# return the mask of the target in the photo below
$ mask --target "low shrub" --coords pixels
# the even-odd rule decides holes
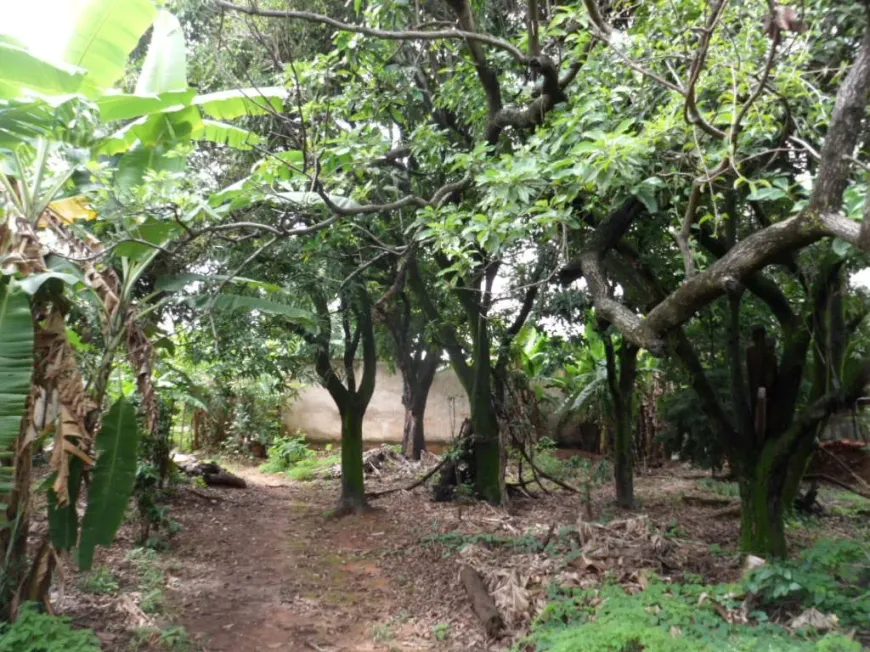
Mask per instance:
[[[316,454],[310,447],[301,433],[296,434],[275,439],[267,450],[268,461],[261,466],[261,471],[275,473],[285,471],[294,465]]]
[[[521,644],[520,649],[559,652],[700,652],[774,650],[778,652],[799,652],[805,650],[824,650],[828,652],[859,652],[862,646],[844,636],[832,634],[814,638],[795,638],[783,627],[765,621],[757,625],[729,624],[714,608],[710,595],[724,608],[739,609],[739,602],[730,596],[727,586],[673,585],[654,579],[644,590],[632,595],[619,585],[607,583],[597,590],[577,590],[562,594],[547,606],[533,625],[532,632]]]
[[[34,604],[23,604],[17,620],[13,624],[4,623],[0,624],[0,652],[100,652],[99,641],[92,631],[72,628],[69,619],[40,613]]]
[[[745,589],[758,596],[764,608],[797,611],[812,607],[822,612],[836,614],[845,627],[857,627],[870,631],[870,550],[865,543],[850,539],[821,539],[811,547],[802,551],[797,559],[770,563],[754,570],[744,582]]]

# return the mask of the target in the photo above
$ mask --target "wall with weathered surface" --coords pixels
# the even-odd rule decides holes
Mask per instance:
[[[366,413],[363,428],[364,441],[401,443],[404,421],[404,409],[402,405],[402,381],[399,372],[394,373],[384,364],[378,364],[375,391]],[[297,396],[285,405],[282,418],[285,429],[302,431],[312,441],[334,441],[340,439],[341,425],[337,407],[324,387],[313,385],[302,389]],[[453,434],[457,433],[462,422],[470,414],[466,395],[455,373],[449,367],[437,372],[429,395],[425,416],[425,435],[428,442],[449,442]]]

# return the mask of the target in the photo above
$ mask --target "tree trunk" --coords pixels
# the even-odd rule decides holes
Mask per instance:
[[[410,459],[419,460],[425,447],[424,418],[428,395],[432,385],[437,367],[437,353],[427,351],[427,357],[416,364],[406,366],[402,369],[404,389],[402,398],[405,409],[405,418],[402,447],[403,454]]]
[[[403,454],[408,458],[414,460],[420,460],[422,453],[425,448],[424,423],[425,402],[421,405],[416,405],[406,406],[402,448]]]
[[[482,316],[481,324],[474,336],[474,381],[470,398],[471,417],[474,435],[475,481],[475,492],[492,505],[499,505],[501,500],[500,484],[501,474],[501,458],[498,420],[492,398],[490,350],[488,333]]]
[[[624,509],[634,509],[633,474],[634,448],[633,428],[634,424],[634,387],[636,379],[636,363],[638,348],[624,340],[619,351],[619,359],[620,363],[614,444],[614,470],[616,490],[616,498],[618,506]]]
[[[499,426],[490,395],[475,395],[471,410],[471,416],[474,434],[475,488],[476,493],[492,505],[500,505],[500,474],[501,470],[500,457]]]
[[[745,460],[740,490],[742,507],[741,522],[741,547],[743,551],[765,557],[785,558],[787,554],[785,531],[785,516],[792,508],[799,489],[800,481],[813,450],[813,433],[805,433],[795,444],[790,454],[777,455],[777,450],[783,447],[779,438],[766,440],[759,456]]]
[[[362,432],[364,409],[352,400],[341,409],[342,425],[341,454],[341,468],[342,472],[341,485],[342,489],[339,510],[356,512],[364,510],[367,506],[364,487],[363,456],[363,441]]]

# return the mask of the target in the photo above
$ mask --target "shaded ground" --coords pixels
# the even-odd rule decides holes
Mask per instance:
[[[537,499],[515,500],[509,512],[486,505],[433,503],[423,489],[392,494],[376,501],[377,509],[369,514],[333,520],[327,513],[337,502],[338,482],[294,482],[249,468],[233,469],[248,480],[248,490],[223,490],[182,487],[168,507],[183,528],[168,552],[141,558],[134,552],[131,526],[125,526],[116,545],[100,553],[97,563],[119,586],[103,595],[95,594],[93,583],[84,586],[67,563],[65,592],[54,597],[58,611],[72,615],[76,623],[97,629],[106,650],[306,651],[504,650],[521,635],[544,600],[549,581],[597,582],[604,572],[615,573],[623,582],[641,582],[647,570],[677,579],[686,573],[699,574],[709,582],[733,580],[740,572],[736,548],[738,521],[735,516],[718,516],[723,506],[736,502],[735,486],[710,480],[697,471],[677,465],[637,477],[638,514],[628,519],[614,508],[610,482],[591,492],[592,531],[603,543],[596,557],[566,564],[543,547],[584,529],[582,516],[588,509],[580,495],[538,492]],[[488,575],[509,620],[505,638],[489,641],[473,615],[458,579],[459,563],[472,563]],[[855,534],[856,504],[840,494],[825,492],[822,498],[829,511],[824,518],[797,524],[789,534],[796,548],[821,535]],[[367,480],[370,490],[408,484],[408,478],[385,475]]]

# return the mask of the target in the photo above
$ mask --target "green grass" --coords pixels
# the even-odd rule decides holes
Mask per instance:
[[[310,481],[316,479],[318,473],[324,469],[340,463],[342,458],[338,455],[309,457],[294,464],[286,471],[286,475],[290,480],[305,481]]]
[[[705,478],[698,481],[699,488],[722,497],[731,498],[740,498],[738,483],[734,482],[729,482],[718,480],[711,478]]]
[[[119,590],[119,584],[113,573],[107,567],[100,567],[81,576],[78,581],[78,585],[81,591],[97,595],[113,595]]]

